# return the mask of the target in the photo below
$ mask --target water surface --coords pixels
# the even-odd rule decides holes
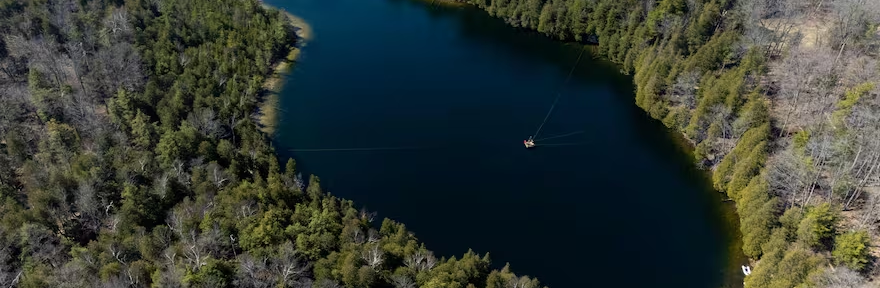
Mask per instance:
[[[476,9],[433,7],[421,2],[406,0],[279,0],[266,2],[294,13],[311,24],[314,34],[281,93],[282,115],[274,141],[281,157],[295,157],[301,169],[319,175],[329,191],[405,224],[438,255],[460,255],[470,248],[480,253],[489,253],[499,268],[509,261],[515,273],[533,275],[552,287],[715,287],[739,284],[736,220],[692,163],[675,136],[633,104],[632,78],[618,73],[619,68],[586,52],[569,83],[563,83],[582,47],[555,42],[537,34],[514,29]],[[580,131],[578,135],[539,142],[537,149],[525,150],[521,141],[536,131],[558,92],[564,95],[538,138]],[[298,152],[290,149],[362,148],[409,147],[413,149],[372,151]]]

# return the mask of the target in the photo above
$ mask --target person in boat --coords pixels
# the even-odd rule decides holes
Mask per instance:
[[[535,147],[535,144],[533,139],[531,135],[528,140],[524,140],[524,144],[526,148],[530,148]]]

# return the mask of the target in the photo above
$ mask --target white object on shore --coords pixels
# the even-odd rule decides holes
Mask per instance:
[[[749,266],[744,266],[746,265],[742,266],[741,266],[743,273],[747,276],[751,274],[751,270]]]

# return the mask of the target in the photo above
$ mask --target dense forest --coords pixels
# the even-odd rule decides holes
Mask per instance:
[[[257,129],[253,116],[273,63],[283,59],[297,39],[285,13],[263,7],[257,0],[27,0],[0,0],[0,202],[0,287],[539,287],[537,280],[513,274],[508,267],[493,271],[488,256],[469,251],[460,257],[438,257],[424,247],[402,224],[386,219],[379,224],[372,213],[322,190],[318,177],[302,178],[293,159],[279,162],[266,136]]]
[[[878,68],[880,40],[880,0],[465,0],[514,26],[536,30],[561,40],[599,43],[596,52],[622,65],[623,70],[634,75],[637,105],[672,129],[680,130],[695,146],[695,160],[701,166],[712,170],[714,186],[737,203],[744,243],[743,250],[757,266],[746,280],[746,287],[859,287],[878,286],[872,279],[880,275],[876,246],[880,224],[880,76]]]

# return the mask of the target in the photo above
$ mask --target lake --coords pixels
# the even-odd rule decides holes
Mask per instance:
[[[550,287],[734,287],[743,285],[739,265],[746,263],[740,249],[737,219],[730,203],[722,203],[720,194],[712,190],[704,172],[695,168],[684,141],[634,105],[632,77],[620,74],[618,67],[593,55],[588,47],[568,83],[565,79],[582,50],[582,46],[557,42],[536,33],[515,29],[477,9],[468,7],[437,7],[414,0],[270,0],[266,2],[305,19],[313,28],[313,37],[285,81],[274,145],[282,158],[294,157],[302,170],[319,176],[326,190],[403,223],[438,256],[462,255],[469,248],[479,253],[489,253],[498,268],[509,262],[514,273],[534,276]],[[539,135],[535,149],[525,149],[522,141],[536,132],[559,92],[562,96]],[[573,135],[545,140],[540,138],[566,134]]]

